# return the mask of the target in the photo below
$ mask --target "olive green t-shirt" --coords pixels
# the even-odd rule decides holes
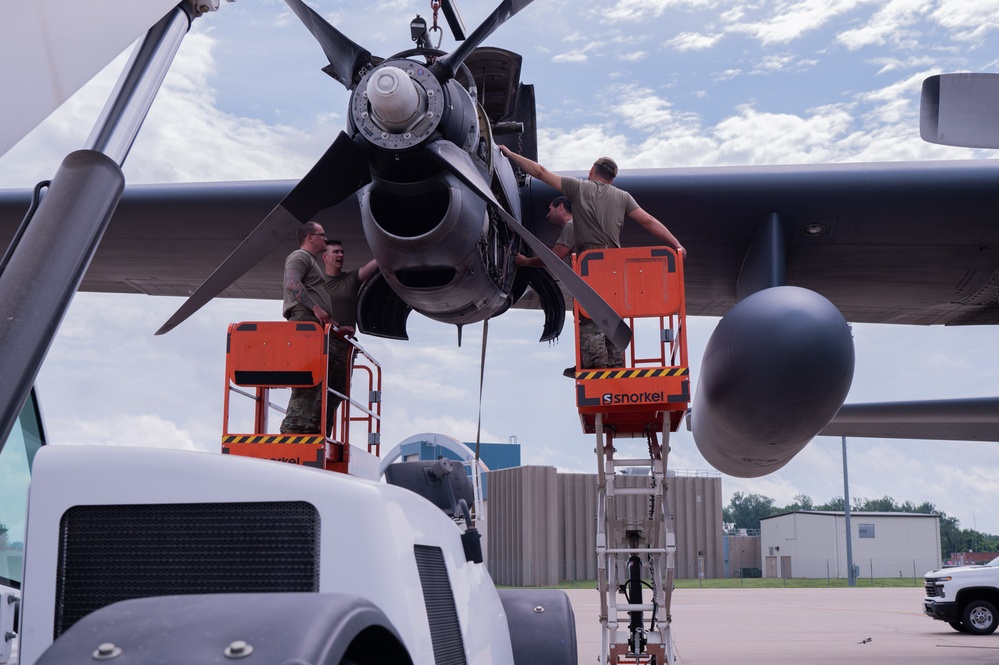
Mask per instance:
[[[625,217],[639,208],[638,204],[630,194],[607,183],[562,176],[561,181],[561,191],[571,202],[577,252],[579,248],[606,247],[620,247],[620,234]]]
[[[302,249],[296,249],[286,258],[285,267],[285,274],[289,270],[295,270],[302,275],[302,283],[310,297],[329,314],[331,305],[325,283],[325,272],[315,256]],[[310,320],[315,318],[311,309],[304,306],[291,294],[284,290],[283,317],[289,320]]]
[[[573,221],[570,219],[567,223],[563,225],[560,235],[555,244],[560,244],[570,249],[570,252],[575,250],[575,234]]]
[[[338,325],[356,326],[357,297],[362,284],[357,271],[349,271],[336,276],[325,275],[325,286],[330,299],[332,308],[330,312],[332,320]]]

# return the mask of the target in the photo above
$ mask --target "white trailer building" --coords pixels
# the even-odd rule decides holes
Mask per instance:
[[[851,512],[852,552],[857,577],[902,577],[921,578],[925,572],[941,567],[940,515],[884,512]],[[845,517],[843,512],[821,511],[795,511],[761,519],[761,566],[764,577],[844,578],[848,576],[847,563]]]

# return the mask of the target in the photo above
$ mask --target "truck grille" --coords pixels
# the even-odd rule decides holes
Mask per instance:
[[[925,593],[926,597],[938,597],[938,588],[936,585],[934,580],[925,580]]]
[[[436,547],[415,545],[414,550],[430,627],[435,665],[466,665],[466,661],[461,630],[457,615],[453,594],[441,548]]]
[[[320,521],[317,509],[308,502],[256,502],[252,503],[221,503],[76,506],[65,512],[61,520],[54,628],[56,638],[86,614],[117,601],[154,596],[218,593],[314,592],[319,590],[319,553]]]

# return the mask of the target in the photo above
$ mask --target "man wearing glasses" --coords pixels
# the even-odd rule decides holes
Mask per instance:
[[[332,307],[325,283],[325,271],[318,258],[326,248],[326,235],[321,225],[311,221],[303,225],[297,232],[299,247],[286,258],[284,274],[284,289],[283,316],[290,321],[313,321],[324,325],[329,324]],[[280,433],[318,433],[322,431],[320,420],[322,405],[322,392],[318,386],[307,388],[293,388],[285,417],[280,427]]]

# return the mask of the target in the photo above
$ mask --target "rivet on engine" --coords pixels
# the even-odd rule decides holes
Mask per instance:
[[[246,657],[253,652],[253,647],[244,641],[240,640],[233,641],[225,650],[224,655],[228,658],[234,659]]]
[[[96,660],[110,660],[120,655],[122,651],[119,647],[112,643],[109,642],[100,644],[92,654],[92,658]]]

